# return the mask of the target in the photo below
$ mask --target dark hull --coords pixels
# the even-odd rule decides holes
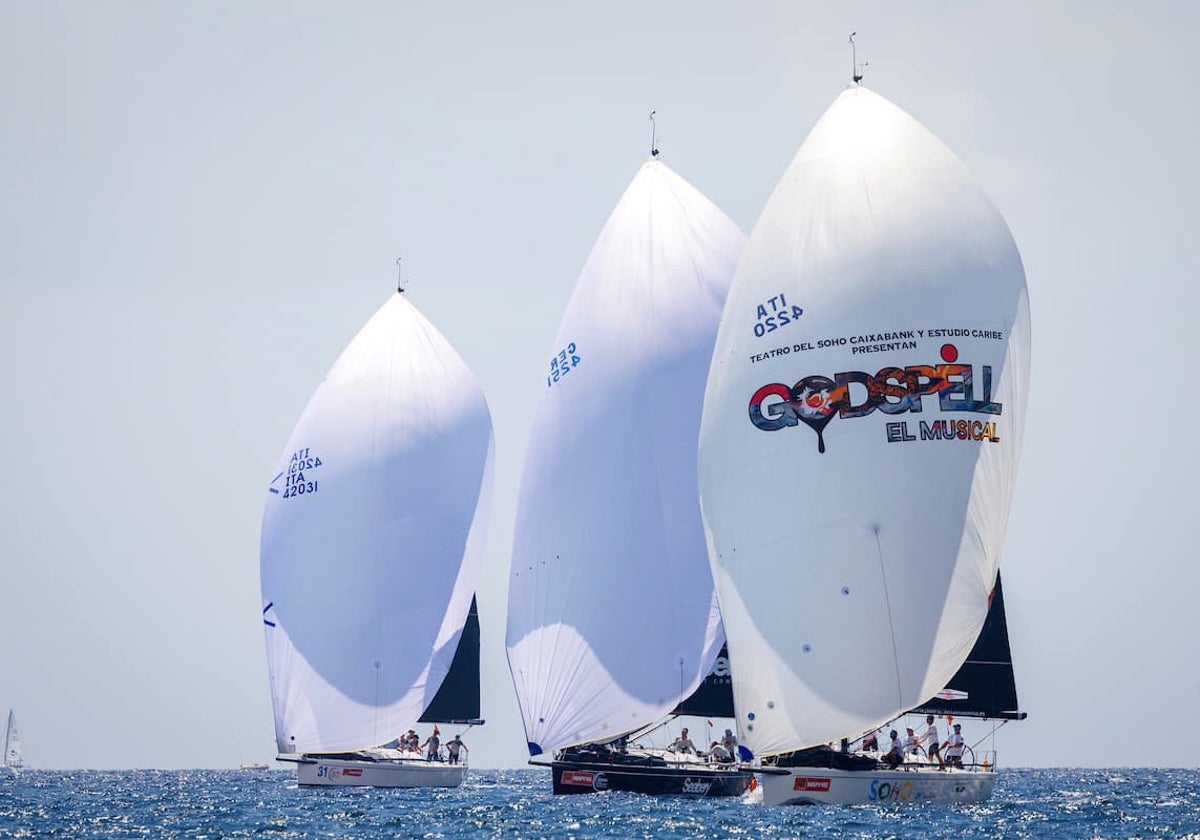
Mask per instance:
[[[736,796],[748,790],[753,774],[748,770],[644,765],[593,761],[557,760],[551,764],[554,794],[590,793],[607,790],[624,791],[652,795]]]

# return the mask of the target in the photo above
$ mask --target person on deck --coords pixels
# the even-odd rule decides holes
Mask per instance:
[[[695,745],[688,736],[688,730],[686,727],[682,729],[680,736],[668,747],[672,751],[695,755],[697,752]]]
[[[919,749],[918,740],[915,735],[913,727],[906,727],[906,736],[903,742],[903,751],[905,755],[913,754],[917,754]]]
[[[721,742],[713,741],[708,752],[708,759],[710,763],[714,763],[727,764],[732,762],[733,758],[729,751],[725,748]]]
[[[955,767],[962,768],[962,756],[964,748],[964,739],[961,733],[961,724],[954,723],[953,730],[944,744],[946,756],[946,764]]]
[[[724,734],[721,744],[730,753],[731,760],[737,756],[737,739],[730,729],[726,728]]]
[[[453,739],[447,742],[446,746],[448,751],[448,758],[449,764],[454,765],[459,764],[459,756],[460,750],[467,750],[466,746],[459,735],[455,735]]]
[[[938,731],[934,721],[934,717],[931,713],[926,719],[928,727],[926,732],[921,736],[920,741],[922,743],[928,742],[926,749],[931,763],[936,758],[940,770],[944,770],[945,766],[940,747]]]
[[[861,751],[871,751],[878,750],[878,742],[877,738],[878,730],[871,732],[864,736],[861,747]]]
[[[440,753],[440,741],[438,729],[435,727],[434,731],[424,743],[420,745],[420,749],[427,749],[426,756],[427,761],[441,760]]]
[[[889,732],[890,744],[890,748],[888,752],[881,757],[880,761],[886,764],[893,770],[897,768],[903,761],[903,756],[902,747],[897,733],[894,729]]]

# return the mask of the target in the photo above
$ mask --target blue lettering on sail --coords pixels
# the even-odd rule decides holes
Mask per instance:
[[[570,342],[554,356],[550,359],[550,371],[547,377],[547,386],[551,387],[563,379],[569,372],[580,364],[581,359],[577,352],[576,342]]]
[[[756,338],[761,338],[799,319],[803,314],[803,309],[798,306],[788,304],[784,293],[780,293],[759,304],[756,309],[756,319],[753,329]]]
[[[319,483],[311,474],[323,464],[320,457],[312,453],[309,447],[297,449],[291,456],[287,470],[279,474],[272,482],[272,486],[281,477],[285,478],[282,499],[288,499],[317,492],[319,488]],[[277,489],[270,487],[271,492],[278,493]]]

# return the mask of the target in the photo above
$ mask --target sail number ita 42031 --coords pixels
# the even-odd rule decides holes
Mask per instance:
[[[321,458],[311,452],[308,446],[295,451],[290,458],[287,470],[280,477],[284,479],[283,487],[279,490],[272,486],[272,492],[280,492],[285,499],[317,492],[320,484],[313,474],[322,464]]]

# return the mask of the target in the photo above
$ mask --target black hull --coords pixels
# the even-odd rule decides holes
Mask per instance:
[[[654,795],[737,796],[748,790],[753,775],[750,770],[686,767],[654,766],[596,761],[559,761],[551,764],[554,794],[573,794],[612,790]]]

